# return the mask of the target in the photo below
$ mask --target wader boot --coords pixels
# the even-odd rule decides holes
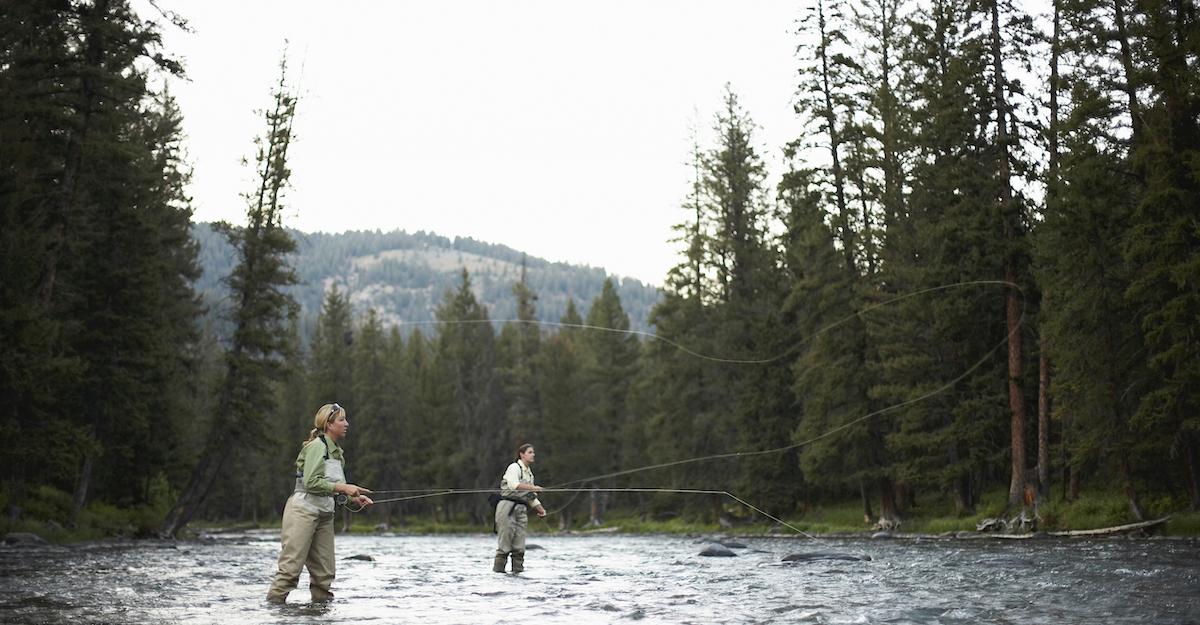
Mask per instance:
[[[523,572],[524,568],[523,564],[525,552],[522,550],[514,550],[512,553],[512,571],[514,574]]]
[[[501,573],[505,573],[509,555],[508,553],[499,553],[495,555],[494,561],[493,572]],[[513,554],[514,562],[514,568],[516,564],[516,553]]]

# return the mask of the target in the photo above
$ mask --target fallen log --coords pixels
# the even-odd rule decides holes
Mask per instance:
[[[968,531],[948,532],[936,535],[926,534],[912,534],[900,533],[890,534],[891,538],[904,539],[929,540],[949,539],[968,540],[994,539],[1009,540],[1018,540],[1057,537],[1083,537],[1121,534],[1160,526],[1168,522],[1171,517],[1169,515],[1158,519],[1105,528],[1046,532],[1018,533],[999,533],[983,531]],[[809,536],[800,534],[747,534],[734,536],[735,538],[748,539],[809,539]],[[817,534],[817,538],[863,539],[871,538],[872,534],[868,532],[847,533],[843,532]]]
[[[1097,536],[1102,535],[1116,534],[1150,528],[1165,524],[1172,517],[1168,516],[1153,520],[1106,528],[1102,528],[1087,530],[1078,530],[1051,532],[1047,533],[1051,536],[1062,537]]]

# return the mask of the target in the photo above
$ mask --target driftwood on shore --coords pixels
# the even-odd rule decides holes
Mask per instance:
[[[1013,534],[976,531],[950,531],[939,534],[897,533],[887,533],[886,538],[928,540],[946,540],[950,539],[967,540],[999,539],[1004,540],[1018,540],[1042,538],[1083,537],[1110,536],[1130,533],[1157,527],[1165,524],[1171,517],[1167,516],[1158,519],[1104,528],[1047,532],[1037,532]],[[867,532],[839,532],[818,534],[822,538],[875,538],[879,533]],[[784,534],[761,534],[735,535],[736,538],[804,539],[810,536],[798,534]]]
[[[1093,536],[1115,534],[1135,531],[1159,526],[1164,524],[1170,519],[1170,515],[1158,519],[1112,527],[1087,530],[1078,530],[1054,532],[1048,533],[1052,536]]]

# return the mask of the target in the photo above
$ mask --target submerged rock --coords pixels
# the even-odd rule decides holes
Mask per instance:
[[[733,549],[746,549],[747,545],[738,541],[729,539],[725,539],[723,540],[719,540],[718,543],[728,548]]]
[[[806,552],[786,555],[781,561],[790,562],[823,561],[871,561],[872,557],[868,555],[851,554],[847,553],[831,552]]]
[[[525,546],[526,551],[535,550],[544,550],[545,548],[538,544],[529,543]]]
[[[375,561],[374,557],[370,555],[364,554],[357,554],[344,558],[344,560]]]
[[[700,556],[713,557],[733,557],[737,555],[728,548],[719,543],[712,543],[699,553]]]
[[[3,543],[9,546],[39,546],[49,544],[42,538],[35,534],[27,532],[10,532],[4,536]]]

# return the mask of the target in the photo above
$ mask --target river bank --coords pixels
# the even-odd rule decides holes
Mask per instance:
[[[660,519],[619,510],[606,517],[603,525],[595,528],[582,522],[560,529],[555,519],[531,519],[529,532],[536,535],[614,533],[641,535],[788,535],[796,532],[760,516],[745,515],[746,510],[730,506],[730,515],[723,524],[682,514]],[[147,508],[123,509],[101,503],[86,507],[73,528],[54,518],[38,518],[31,516],[18,521],[0,520],[0,537],[13,532],[32,533],[51,543],[71,543],[117,537],[134,538],[154,538],[161,517],[159,510]],[[1074,502],[1052,501],[1040,507],[1037,532],[1063,532],[1106,528],[1135,522],[1123,498],[1087,492]],[[905,513],[899,526],[887,531],[895,537],[940,537],[975,534],[980,521],[1002,515],[1002,493],[995,493],[971,515],[956,515],[943,502],[933,501]],[[882,529],[864,522],[861,505],[856,500],[812,507],[803,514],[786,516],[786,523],[804,533],[828,537],[869,538]],[[396,533],[414,535],[490,534],[491,526],[472,523],[462,519],[448,522],[421,517],[394,517],[391,524],[385,523],[382,509],[351,515],[350,534]],[[1167,502],[1150,502],[1146,509],[1152,519],[1170,515],[1169,521],[1141,535],[1200,538],[1200,512],[1182,509]],[[195,522],[185,530],[185,537],[232,530],[237,531],[278,527],[278,518],[251,522],[235,520],[207,520]]]

